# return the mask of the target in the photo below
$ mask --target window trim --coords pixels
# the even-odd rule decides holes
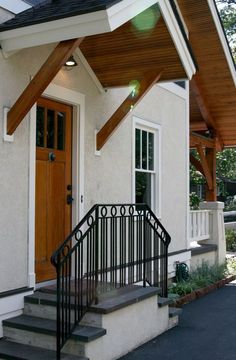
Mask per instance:
[[[161,151],[161,125],[135,116],[133,116],[133,123],[132,146],[132,202],[135,203],[136,192],[135,189],[136,188],[135,181],[135,175],[136,171],[145,172],[155,174],[154,194],[152,196],[153,205],[152,203],[152,209],[158,218],[161,218],[161,160],[162,156]],[[135,164],[136,166],[135,155],[135,149],[136,129],[146,130],[146,131],[154,133],[154,171],[148,170],[136,169]]]

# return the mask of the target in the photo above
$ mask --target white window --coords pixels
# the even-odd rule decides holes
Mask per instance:
[[[134,166],[133,199],[135,203],[145,203],[150,206],[153,211],[160,217],[160,144],[160,126],[156,124],[134,117],[134,154],[133,158]]]

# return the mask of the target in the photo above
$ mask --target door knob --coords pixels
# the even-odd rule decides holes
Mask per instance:
[[[50,162],[55,161],[56,157],[54,153],[52,152],[51,151],[48,155],[48,158]]]

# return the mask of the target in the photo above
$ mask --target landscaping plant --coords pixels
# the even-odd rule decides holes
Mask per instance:
[[[225,230],[226,244],[226,250],[229,251],[235,252],[236,250],[236,231],[232,229],[227,229]]]
[[[177,294],[183,296],[192,292],[196,290],[213,284],[220,280],[225,278],[228,274],[227,264],[217,265],[210,265],[206,262],[202,262],[201,266],[196,267],[194,270],[190,271],[189,278],[186,280],[182,280],[172,284],[172,285],[169,289],[169,294]],[[235,263],[235,270],[236,268],[236,261]]]

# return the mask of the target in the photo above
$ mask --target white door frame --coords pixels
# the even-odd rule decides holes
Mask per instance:
[[[78,92],[56,85],[52,83],[48,87],[43,94],[44,97],[63,102],[73,106],[73,117],[72,150],[72,196],[74,200],[72,204],[72,228],[76,225],[83,216],[84,212],[83,196],[84,192],[84,136],[85,114],[85,96]],[[35,181],[36,171],[35,172],[36,159],[36,103],[30,111],[29,130],[29,217],[28,246],[28,287],[35,287],[35,223]]]

